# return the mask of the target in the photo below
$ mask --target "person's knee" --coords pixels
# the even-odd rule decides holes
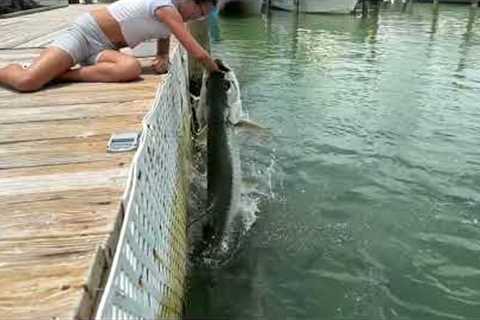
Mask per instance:
[[[129,63],[129,75],[130,75],[132,80],[134,79],[138,79],[140,76],[142,71],[141,66],[138,60],[136,59],[132,59]]]
[[[139,78],[141,73],[141,66],[137,59],[133,58],[129,59],[122,62],[122,68],[121,80],[124,81],[128,81],[135,80]]]
[[[20,75],[15,84],[15,87],[18,91],[23,92],[31,92],[39,90],[44,84],[33,73],[28,71],[25,71],[24,73]]]

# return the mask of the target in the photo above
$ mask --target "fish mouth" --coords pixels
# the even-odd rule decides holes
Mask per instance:
[[[220,59],[215,59],[215,62],[219,68],[221,72],[226,73],[231,72],[231,69],[225,65],[223,61]]]

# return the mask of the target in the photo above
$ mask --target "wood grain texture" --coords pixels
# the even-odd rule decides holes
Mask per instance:
[[[76,5],[63,8],[10,18],[6,19],[2,19],[3,24],[0,27],[2,31],[2,47],[16,47],[24,45],[28,46],[29,41],[33,41],[42,37],[53,33],[59,30],[64,29],[70,25],[74,20],[78,16],[82,13],[92,10],[96,6],[86,6]]]
[[[0,87],[0,314],[6,319],[89,319],[109,260],[111,256],[123,215],[121,202],[134,153],[108,154],[106,147],[111,134],[142,130],[142,120],[150,108],[166,77],[152,74],[149,70],[150,59],[140,59],[144,70],[141,80],[129,83],[76,83],[52,85],[36,93],[22,94]],[[64,8],[23,16],[0,20],[0,46],[10,50],[0,50],[0,67],[13,63],[31,63],[42,51],[28,47],[43,46],[81,14],[94,6],[70,6]],[[176,42],[172,42],[171,51],[176,51]]]

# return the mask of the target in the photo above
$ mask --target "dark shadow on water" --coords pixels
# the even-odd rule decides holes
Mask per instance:
[[[256,248],[256,254],[248,254],[252,249],[250,248],[243,251],[230,263],[220,270],[216,270],[205,267],[195,267],[193,274],[188,280],[188,294],[185,304],[185,313],[183,319],[242,319],[241,314],[247,311],[249,315],[264,316],[266,311],[263,305],[264,298],[261,294],[262,290],[258,286],[258,282],[263,276],[265,272],[260,262],[262,255],[268,255],[265,249]],[[243,307],[251,305],[254,310],[241,310]]]

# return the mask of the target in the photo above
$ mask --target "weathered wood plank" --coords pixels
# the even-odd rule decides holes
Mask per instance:
[[[1,145],[0,150],[0,159],[6,161],[26,154],[39,155],[43,154],[48,155],[63,154],[69,151],[74,153],[77,156],[81,154],[91,152],[92,154],[106,151],[106,143],[110,135],[96,135],[96,136],[73,138],[67,138],[57,139],[52,145],[52,141],[46,140],[20,142]]]
[[[70,6],[70,7],[41,12],[35,14],[9,18],[10,22],[1,26],[3,32],[0,36],[2,47],[15,47],[36,39],[46,34],[68,27],[77,16],[92,9],[99,6]],[[43,23],[38,23],[38,21],[43,21]]]
[[[0,50],[0,61],[11,61],[13,62],[17,60],[32,59],[32,60],[40,54],[43,49],[21,49],[3,50],[4,49]]]
[[[0,293],[0,312],[5,319],[73,319],[76,307],[85,292],[89,267],[94,263],[96,248],[105,241],[105,234],[81,234],[58,237],[46,237],[30,238],[27,242],[23,239],[0,240]]]
[[[73,234],[84,233],[105,234],[112,231],[120,206],[118,199],[123,195],[123,188],[92,188],[88,190],[69,190],[61,193],[51,192],[44,192],[33,195],[28,194],[0,197],[0,203],[8,205],[9,213],[0,215],[0,240],[12,239],[47,238],[52,235],[68,237]]]
[[[6,108],[2,110],[2,115],[0,118],[0,124],[7,124],[50,121],[55,120],[64,120],[87,119],[127,115],[144,114],[149,110],[151,103],[151,99],[119,103],[115,102],[98,103],[90,104],[86,103],[73,105],[45,106],[38,107],[12,108]]]
[[[52,32],[50,32],[44,35],[39,36],[35,38],[24,42],[16,47],[16,48],[37,47],[45,47],[52,43],[54,38],[63,33],[67,26],[69,25],[65,25],[61,30],[56,30]]]
[[[154,89],[152,89],[152,85],[146,85],[143,87],[124,87],[123,91],[121,86],[116,90],[97,91],[92,92],[87,96],[75,92],[59,94],[51,93],[50,95],[46,93],[48,90],[43,91],[42,93],[28,94],[17,94],[14,99],[6,98],[0,99],[0,108],[43,106],[54,106],[70,104],[92,103],[104,103],[113,101],[120,102],[136,101],[150,98],[153,99],[155,94]]]
[[[113,168],[113,169],[97,171],[87,171],[68,173],[46,175],[13,177],[7,178],[0,178],[0,184],[2,187],[0,190],[0,196],[11,196],[44,192],[60,192],[72,190],[76,190],[80,191],[87,190],[93,187],[117,187],[124,188],[127,178],[129,172],[128,168]]]
[[[0,27],[2,27],[3,28],[13,24],[18,23],[13,19],[0,19]]]
[[[63,199],[68,200],[74,201],[83,199],[84,203],[92,205],[96,203],[102,205],[104,201],[97,201],[95,197],[93,199],[91,196],[87,197],[83,197],[83,192],[87,192],[88,195],[92,194],[93,196],[97,191],[101,198],[103,193],[107,196],[108,192],[115,193],[121,189],[117,187],[99,188],[92,186],[91,190],[79,192],[76,190],[65,191],[60,194],[59,193],[43,192],[33,194],[29,194],[19,195],[14,197],[10,196],[4,196],[0,198],[5,205],[11,206],[15,206],[23,203],[27,206],[29,202],[30,203],[49,202]],[[116,201],[119,199],[117,198],[111,200]]]
[[[102,244],[104,240],[104,234],[90,234],[83,233],[66,236],[61,236],[57,237],[54,235],[44,238],[45,237],[31,238],[30,242],[22,239],[10,239],[0,240],[0,261],[2,261],[2,267],[20,267],[27,266],[34,267],[35,263],[42,260],[45,267],[52,266],[63,261],[66,256],[68,262],[69,255],[77,255],[79,257],[91,255],[98,244]]]
[[[5,124],[0,126],[0,149],[2,144],[19,142],[45,140],[50,140],[69,137],[86,137],[98,135],[109,135],[113,133],[136,131],[141,130],[141,124],[144,114],[134,114],[136,115],[115,116],[100,118],[73,120],[50,121],[44,122],[29,122],[28,125],[23,123],[17,124]],[[56,143],[52,141],[52,144]]]
[[[64,254],[60,259],[51,260],[57,262],[53,264],[48,263],[49,257],[28,261],[21,266],[4,265],[0,270],[0,312],[5,319],[31,320],[36,319],[74,319],[74,307],[85,293],[83,274],[93,262],[93,254],[80,256],[76,251],[68,255]],[[3,246],[11,245],[15,247],[16,243],[6,242]],[[16,259],[16,255],[9,258]]]
[[[133,157],[133,152],[129,153],[115,154],[107,153],[105,149],[104,154],[100,153],[89,157],[85,155],[84,159],[79,159],[72,157],[68,157],[68,153],[56,158],[50,158],[44,155],[39,159],[32,158],[31,154],[26,156],[25,159],[21,158],[18,163],[11,161],[9,166],[2,167],[0,170],[0,177],[5,178],[22,177],[35,175],[39,176],[66,173],[80,172],[88,170],[93,171],[99,171],[114,168],[119,168],[128,167]]]
[[[109,136],[94,136],[87,139],[63,139],[55,140],[54,144],[47,140],[35,142],[28,142],[9,144],[2,146],[0,156],[0,178],[20,176],[52,174],[63,172],[68,172],[81,171],[89,168],[99,170],[107,168],[124,167],[128,166],[134,154],[133,152],[123,153],[108,153],[106,149]]]

